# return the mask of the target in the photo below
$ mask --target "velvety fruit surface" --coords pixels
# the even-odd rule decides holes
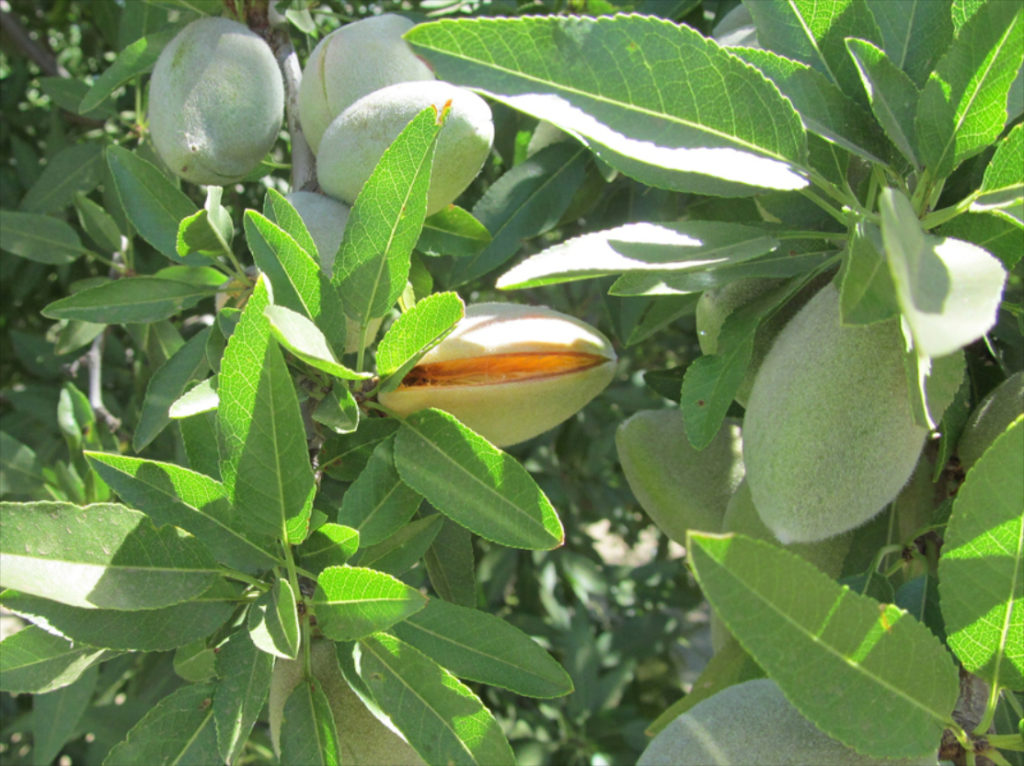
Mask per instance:
[[[401,36],[414,26],[413,22],[399,15],[388,13],[362,19],[343,26],[321,39],[310,55],[303,70],[299,94],[300,119],[305,136],[313,151],[317,152],[326,127],[346,108],[360,98],[383,87],[401,82],[435,79],[432,70],[415,54]]]
[[[901,760],[868,758],[823,733],[790,704],[774,681],[767,679],[755,679],[731,686],[702,701],[674,720],[655,737],[640,756],[637,766],[748,766],[755,764],[778,766],[816,765],[843,766],[883,766],[887,764],[936,764],[936,759]]]
[[[840,325],[838,291],[831,283],[817,293],[783,329],[762,364],[753,386],[744,421],[744,460],[753,500],[762,520],[781,542],[814,542],[846,532],[869,520],[897,495],[908,480],[918,460],[927,430],[914,422],[902,357],[903,340],[897,322],[891,321],[864,326]]]
[[[159,156],[175,174],[196,184],[219,185],[236,182],[255,169],[274,144],[282,124],[284,104],[283,80],[273,52],[264,40],[245,26],[225,18],[206,17],[190,23],[175,36],[158,58],[150,81],[149,102],[150,134]]]
[[[325,192],[351,205],[383,153],[413,118],[431,104],[440,112],[447,102],[451,101],[451,110],[438,138],[428,193],[427,216],[438,212],[454,201],[478,174],[491,148],[494,130],[490,108],[482,98],[471,91],[440,81],[398,83],[370,93],[349,106],[329,126],[323,136],[317,158],[318,179]]]
[[[698,451],[688,442],[681,413],[676,409],[640,411],[619,425],[615,439],[620,462],[634,496],[658,527],[672,539],[683,544],[688,529],[719,531],[729,499],[744,475],[740,426],[736,420],[727,420],[713,440],[705,449]]]

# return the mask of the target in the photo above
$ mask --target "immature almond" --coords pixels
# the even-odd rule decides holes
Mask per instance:
[[[614,373],[616,356],[608,339],[584,322],[548,308],[496,303],[485,303],[469,306],[454,332],[422,358],[397,389],[379,395],[380,403],[402,416],[431,406],[448,412],[499,447],[519,443],[550,429],[572,416],[608,385]]]

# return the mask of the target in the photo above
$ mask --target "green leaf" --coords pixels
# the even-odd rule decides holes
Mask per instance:
[[[0,580],[3,586],[82,608],[126,610],[155,609],[186,601],[207,590],[217,577],[218,568],[200,540],[174,527],[156,527],[146,515],[117,504],[96,504],[81,508],[67,503],[41,502],[24,504],[0,503],[4,529],[0,541]]]
[[[384,630],[423,608],[427,600],[419,591],[384,573],[365,568],[333,565],[319,574],[316,592],[311,603],[316,613],[318,626],[327,637],[335,641],[356,640],[380,630]]]
[[[298,550],[302,566],[306,569],[317,574],[328,567],[344,565],[356,552],[360,544],[360,536],[358,530],[339,524],[328,522],[317,528]]]
[[[153,322],[173,316],[194,305],[201,299],[212,296],[216,290],[206,286],[195,286],[182,282],[146,276],[137,276],[104,282],[48,304],[42,311],[44,316],[55,319],[73,319],[104,324],[143,323]]]
[[[273,656],[257,650],[245,631],[236,631],[220,647],[215,661],[220,680],[213,695],[213,711],[221,763],[235,763],[245,745],[249,735],[267,700],[274,662]]]
[[[241,597],[238,589],[222,580],[196,599],[160,609],[133,611],[98,609],[81,609],[12,590],[0,593],[0,602],[4,607],[73,641],[104,648],[131,651],[164,651],[174,649],[210,635],[230,617]]]
[[[358,429],[360,418],[360,412],[359,405],[350,389],[346,386],[334,385],[330,390],[316,406],[312,414],[312,418],[315,422],[325,425],[336,433],[341,434],[351,433]]]
[[[320,683],[303,680],[292,691],[285,704],[281,729],[281,748],[280,761],[283,766],[334,766],[341,763],[338,734],[328,699]]]
[[[950,647],[967,670],[993,684],[1016,690],[1024,689],[1024,518],[1021,513],[1021,499],[1024,495],[1024,418],[1019,418],[995,440],[969,471],[957,494],[947,528],[939,564],[940,604]]]
[[[381,542],[408,522],[419,507],[422,497],[402,481],[394,465],[394,438],[389,438],[376,445],[365,467],[345,493],[337,517],[338,522],[358,530],[361,545],[366,546]]]
[[[453,265],[451,284],[459,285],[481,277],[509,260],[520,248],[523,240],[544,233],[557,225],[583,182],[590,154],[581,144],[566,140],[547,147],[509,170],[492,184],[473,207],[473,214],[491,233],[492,239],[480,253],[470,257],[457,259]]]
[[[839,585],[813,565],[784,549],[740,535],[714,535],[692,532],[687,537],[687,548],[696,577],[706,597],[744,648],[782,689],[789,700],[821,730],[869,757],[908,758],[931,757],[956,704],[959,687],[957,668],[943,646],[926,627],[892,604],[883,604]]]
[[[436,508],[454,521],[485,538],[509,547],[531,549],[552,549],[564,543],[564,532],[554,508],[536,483],[519,462],[464,426],[448,413],[433,409],[412,413],[403,422],[395,442],[395,465],[403,481],[423,496]]]
[[[858,76],[844,43],[846,37],[859,37],[881,46],[882,36],[871,12],[870,4],[864,0],[839,0],[823,5],[813,0],[770,0],[745,4],[754,21],[760,46],[784,57],[806,64],[829,78],[844,94],[851,95],[861,93]]]
[[[89,85],[82,80],[72,77],[44,76],[38,78],[39,84],[46,95],[50,97],[54,105],[73,114],[81,115],[101,122],[117,114],[115,106],[111,101],[105,101],[87,112],[81,110],[81,104],[82,100],[89,89]]]
[[[755,335],[760,324],[784,306],[809,280],[805,278],[793,280],[779,288],[749,302],[729,315],[723,324],[719,336],[717,353],[699,357],[688,366],[684,374],[680,400],[687,438],[693,446],[699,450],[707,446],[718,433],[730,405],[743,380],[752,357]]]
[[[300,214],[284,195],[274,189],[269,188],[265,197],[263,214],[268,220],[276,225],[321,266],[329,254],[319,253],[315,242]]]
[[[73,262],[87,250],[82,244],[77,233],[70,225],[63,221],[48,215],[2,210],[3,225],[0,229],[0,248],[15,255],[40,263],[60,265]]]
[[[74,196],[74,202],[79,222],[86,233],[100,248],[110,252],[116,252],[122,249],[121,233],[115,220],[106,210],[81,192],[77,192]]]
[[[930,76],[922,91],[915,122],[918,150],[927,167],[936,179],[945,178],[964,160],[988,147],[1003,130],[1007,117],[1006,108],[1009,89],[1024,59],[1024,14],[1017,3],[991,2],[983,4],[960,30]]]
[[[79,722],[89,703],[95,690],[99,676],[98,668],[92,665],[73,683],[56,691],[34,696],[32,706],[32,727],[33,745],[32,756],[36,763],[52,763],[68,740],[73,737],[78,728]]]
[[[402,375],[395,374],[407,372],[420,357],[451,332],[455,325],[465,315],[465,305],[455,292],[442,292],[425,297],[397,319],[379,343],[376,354],[376,367],[381,378],[396,376],[400,382]]]
[[[344,350],[346,334],[346,320],[336,291],[320,268],[314,257],[280,227],[254,210],[247,210],[244,219],[246,238],[257,266],[264,272],[273,287],[274,303],[298,313],[315,323],[327,337],[332,347],[339,352]]]
[[[432,256],[468,257],[476,255],[485,248],[492,238],[488,229],[468,211],[453,204],[447,208],[426,218],[416,248],[423,253]]]
[[[216,659],[216,654],[213,648],[209,647],[206,639],[199,639],[191,643],[178,648],[175,652],[173,658],[173,665],[174,673],[181,678],[191,683],[200,683],[213,680],[216,675],[215,663]]]
[[[377,443],[381,441],[397,431],[400,423],[393,418],[370,418],[362,421],[358,430],[341,436],[329,438],[324,444],[320,457],[320,467],[331,476],[342,481],[351,482],[356,479],[365,466]]]
[[[1024,166],[1024,125],[1018,123],[998,145],[994,154],[986,169],[978,196],[969,208],[973,212],[988,212],[1003,217],[1020,228],[1024,228],[1024,176],[1019,169]]]
[[[293,544],[305,539],[315,488],[307,448],[305,431],[293,382],[277,343],[271,343],[269,322],[264,312],[271,300],[265,276],[261,275],[224,352],[219,380],[218,421],[223,432],[227,455],[221,466],[222,476],[240,516],[249,520],[250,529],[259,533],[283,538]]]
[[[380,543],[361,550],[356,561],[360,566],[368,567],[398,577],[402,576],[420,561],[433,542],[443,526],[446,517],[436,512],[413,520]]]
[[[201,378],[209,369],[204,352],[211,332],[210,328],[204,328],[189,340],[158,368],[149,379],[132,442],[133,450],[138,453],[151,443],[171,422],[169,408],[184,392],[191,381]]]
[[[97,452],[86,452],[100,476],[127,502],[150,517],[158,525],[171,524],[190,532],[203,542],[217,560],[247,572],[256,572],[278,564],[273,538],[250,535],[229,504],[225,487],[219,482],[204,474],[170,463]]]
[[[888,319],[898,312],[895,290],[888,268],[880,231],[876,226],[865,222],[857,224],[850,237],[841,272],[840,308],[842,321],[846,324],[868,324]]]
[[[29,625],[0,641],[0,690],[16,694],[23,693],[44,694],[67,686],[75,682],[88,668],[113,655],[108,651],[77,642],[73,644],[66,639],[34,625]]]
[[[301,360],[313,367],[336,377],[348,380],[362,380],[373,376],[369,373],[362,373],[351,370],[338,362],[330,346],[318,326],[301,314],[280,305],[269,305],[264,312],[269,322],[271,333],[282,346]],[[341,324],[343,328],[345,321],[342,317]]]
[[[443,763],[458,766],[474,764],[481,766],[514,765],[513,753],[499,725],[473,692],[435,662],[405,642],[386,634],[377,634],[360,642],[361,660],[359,672],[379,705],[406,737],[410,744],[427,763]]]
[[[176,249],[179,256],[184,257],[194,253],[213,256],[218,256],[229,250],[234,230],[230,215],[221,204],[223,186],[206,186],[207,198],[203,209],[181,220],[177,234]],[[225,281],[222,276],[217,284]]]
[[[187,391],[172,402],[168,409],[168,414],[171,419],[178,420],[202,414],[213,413],[219,408],[219,395],[217,389],[218,375],[214,375],[201,381]]]
[[[847,95],[823,73],[806,64],[791,60],[767,50],[748,48],[735,51],[736,55],[757,67],[792,103],[807,130],[870,162],[884,164],[890,149],[862,106]]]
[[[799,168],[806,161],[806,139],[797,114],[770,83],[725,50],[688,27],[653,17],[623,15],[597,18],[553,16],[506,19],[443,20],[417,26],[405,36],[417,52],[431,63],[440,79],[473,88],[520,111],[548,121],[581,140],[604,161],[645,184],[676,190],[727,196],[750,195],[756,188],[797,189],[808,185]],[[744,120],[735,119],[738,105],[743,104]],[[687,78],[685,72],[702,71],[701,78]]]
[[[254,645],[263,652],[284,659],[295,659],[298,655],[300,637],[296,596],[290,584],[286,579],[278,578],[275,585],[269,590],[260,595],[249,608],[247,623],[249,635]]]
[[[424,561],[430,582],[433,588],[441,598],[461,606],[472,607],[476,604],[475,558],[471,533],[466,529],[446,518],[444,523],[424,557]]]
[[[786,278],[820,270],[830,262],[835,260],[835,250],[829,249],[809,252],[799,252],[792,250],[784,252],[775,251],[771,254],[733,264],[727,263],[719,267],[672,272],[658,271],[627,272],[617,279],[609,289],[609,294],[616,296],[645,296],[690,295],[746,278]]]
[[[573,684],[567,672],[539,645],[523,632],[496,616],[436,599],[431,599],[424,609],[391,629],[394,634],[436,661],[458,677],[506,689],[523,696],[548,698],[566,695],[573,691]]]
[[[79,109],[80,113],[86,113],[98,106],[119,87],[136,76],[149,72],[153,67],[160,53],[180,28],[176,25],[149,34],[136,40],[121,51],[110,66],[95,80],[82,100]]]
[[[196,212],[196,206],[155,166],[129,150],[116,146],[109,146],[106,151],[107,161],[118,196],[128,218],[141,236],[162,254],[173,260],[182,262],[177,250],[177,238],[180,221]]]
[[[212,706],[211,701],[215,688],[212,684],[196,684],[183,687],[160,700],[128,733],[125,739],[109,751],[102,763],[106,766],[117,766],[121,764],[148,764],[152,766],[171,766],[177,764],[212,764],[220,761]]]
[[[898,3],[872,3],[871,10],[881,32],[883,48],[891,62],[909,76],[917,88],[923,86],[938,59],[946,49],[953,36],[953,25],[948,3],[929,0],[902,0]]]
[[[516,265],[497,280],[496,286],[501,289],[519,289],[617,274],[651,271],[663,276],[666,272],[703,274],[712,269],[750,260],[776,249],[780,243],[761,229],[739,224],[713,221],[686,221],[677,223],[631,223],[605,230],[582,235],[550,247]]]
[[[352,208],[334,266],[332,283],[338,289],[347,315],[365,327],[371,319],[384,316],[405,289],[409,273],[411,252],[417,241],[425,218],[427,192],[436,143],[444,119],[431,105],[413,119],[383,154],[373,172],[362,188]]]
[[[997,217],[993,215],[965,213],[944,224],[934,231],[938,235],[965,240],[981,247],[994,255],[1000,260],[1007,271],[1013,268],[1024,255],[1024,230],[1007,221],[1005,217]]]
[[[61,211],[73,202],[76,193],[81,191],[89,192],[101,182],[103,145],[95,140],[66,147],[51,158],[38,179],[24,197],[20,206],[27,213],[48,213]]]
[[[38,491],[45,482],[43,471],[43,465],[35,451],[5,431],[0,431],[0,496],[11,495],[30,495]]]
[[[902,314],[911,331],[914,346],[919,356],[935,357],[949,354],[983,336],[994,325],[1007,273],[997,259],[984,250],[968,242],[951,238],[939,238],[924,232],[908,199],[898,190],[885,188],[880,197],[883,241]]]
[[[915,149],[916,137],[913,132],[913,121],[917,108],[919,93],[912,80],[887,57],[884,51],[864,40],[848,39],[846,44],[856,64],[873,113],[889,138],[903,156],[915,167],[921,167]]]

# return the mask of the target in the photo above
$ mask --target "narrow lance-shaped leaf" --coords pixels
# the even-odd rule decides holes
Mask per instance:
[[[487,539],[511,547],[531,549],[550,549],[561,545],[565,534],[557,515],[549,500],[519,462],[464,426],[449,414],[432,408],[411,414],[402,423],[395,443],[395,465],[403,481],[426,498],[436,508],[454,521]]]
[[[827,5],[818,4],[815,0],[767,0],[744,4],[753,17],[760,45],[782,56],[807,64],[826,76],[848,95],[860,94],[858,75],[845,47],[845,38],[851,36],[860,37],[881,46],[882,35],[867,3],[862,0],[838,0]]]
[[[394,438],[387,438],[375,447],[364,469],[346,491],[338,513],[338,521],[359,531],[361,545],[365,547],[380,543],[408,522],[421,503],[422,497],[402,481],[394,465]]]
[[[920,166],[915,147],[916,137],[913,131],[913,120],[917,107],[919,92],[909,77],[887,58],[885,52],[865,40],[849,39],[846,44],[856,64],[873,113],[887,135],[903,156],[915,167]]]
[[[96,504],[82,508],[66,503],[41,502],[24,504],[0,503],[4,529],[0,539],[0,584],[75,607],[124,610],[155,609],[186,601],[207,589],[217,577],[218,568],[205,547],[197,539],[173,527],[156,527],[146,515],[118,504]]]
[[[476,255],[454,261],[450,283],[454,285],[464,284],[485,274],[498,267],[516,254],[525,239],[536,236],[556,226],[571,203],[576,192],[584,181],[589,152],[576,141],[563,141],[547,147],[510,169],[490,186],[473,208],[473,215],[485,225],[492,235],[492,240]]]
[[[279,578],[269,591],[264,593],[250,606],[247,624],[251,640],[262,652],[285,659],[296,659],[298,652],[300,639],[296,595],[287,579]]]
[[[988,147],[1005,127],[1008,91],[1024,59],[1024,13],[1017,3],[992,2],[982,4],[960,30],[924,86],[918,106],[915,124],[918,152],[936,179],[946,178],[963,160]]]
[[[338,733],[329,702],[321,684],[303,680],[295,687],[285,703],[281,736],[281,750],[280,761],[283,766],[335,766],[341,763]]]
[[[82,100],[79,109],[83,115],[98,106],[120,86],[136,76],[150,71],[163,48],[179,30],[177,26],[171,27],[148,34],[131,43],[119,53],[112,64],[96,79]]]
[[[539,645],[521,631],[494,615],[449,603],[439,599],[431,599],[424,609],[391,629],[393,633],[437,661],[457,676],[508,689],[519,695],[545,698],[565,695],[573,691],[573,684],[567,672]]]
[[[511,19],[475,19],[445,20],[419,25],[405,35],[416,51],[433,65],[440,79],[474,88],[514,108],[551,123],[579,139],[613,167],[647,184],[676,190],[728,196],[748,195],[760,188],[791,190],[807,186],[801,169],[806,159],[806,138],[797,114],[768,81],[713,42],[692,29],[660,18],[627,15],[595,18],[555,16]]]
[[[44,694],[71,684],[88,668],[114,654],[105,650],[77,642],[73,643],[62,637],[51,633],[35,625],[29,625],[0,641],[0,690],[16,694],[23,693]]]
[[[180,221],[196,212],[197,208],[157,167],[123,147],[112,146],[107,148],[107,161],[117,193],[129,220],[143,238],[164,255],[173,260],[182,261],[177,251],[177,236]]]
[[[177,648],[208,636],[224,624],[241,600],[240,589],[221,579],[197,598],[164,608],[135,611],[100,609],[82,609],[11,590],[0,593],[0,605],[75,642],[110,649],[130,651],[165,651]]]
[[[979,194],[971,206],[971,211],[988,212],[1004,218],[1020,228],[1024,228],[1024,176],[1019,169],[1024,166],[1024,125],[1018,123],[998,145],[994,155],[986,168]]]
[[[395,637],[381,633],[361,641],[359,673],[381,708],[392,720],[427,763],[443,763],[454,765],[500,766],[514,763],[514,756],[501,728],[473,692],[426,655]]]
[[[1024,689],[1024,519],[1021,500],[1024,496],[1024,418],[1018,418],[988,449],[967,473],[967,478],[957,494],[947,529],[939,565],[940,604],[950,646],[967,670],[994,684],[1017,690]]]
[[[714,535],[692,532],[686,537],[692,565],[704,594],[741,644],[779,685],[789,700],[821,730],[869,757],[912,758],[931,756],[952,714],[959,688],[956,666],[945,648],[925,626],[892,604],[884,604],[842,586],[799,557],[781,548],[740,535]],[[858,716],[850,717],[850,709],[858,709]]]
[[[216,559],[234,567],[251,572],[269,568],[279,563],[272,538],[246,534],[246,525],[240,521],[228,502],[226,488],[219,482],[206,475],[174,464],[126,456],[87,451],[87,456],[98,473],[118,494],[121,498],[149,516],[158,525],[172,524],[192,533],[207,546]]]
[[[3,225],[0,229],[0,249],[35,262],[60,265],[71,263],[87,250],[82,244],[76,231],[67,223],[49,215],[3,210]]]
[[[33,755],[37,763],[52,763],[64,746],[73,736],[96,688],[99,672],[97,666],[91,666],[74,683],[53,692],[35,696],[33,700],[32,730],[33,742]]]
[[[345,344],[345,316],[337,293],[330,283],[313,256],[280,227],[254,210],[245,213],[244,224],[248,244],[256,263],[267,276],[273,288],[274,302],[306,317],[318,326],[335,350],[342,352]]]
[[[287,350],[311,366],[336,377],[349,380],[359,380],[371,377],[371,373],[360,373],[347,368],[339,362],[319,327],[300,313],[280,305],[267,306],[264,312],[270,323],[271,332],[279,343]],[[340,324],[344,327],[345,321],[343,317]]]
[[[318,625],[327,637],[337,641],[355,640],[380,630],[384,630],[423,608],[427,599],[415,589],[385,573],[361,567],[334,566],[323,569],[318,578],[317,589],[311,603],[316,612]]]
[[[161,765],[200,763],[212,764],[220,761],[213,710],[211,703],[215,687],[211,684],[195,684],[184,686],[161,700],[129,731],[124,740],[110,750],[103,762],[108,766],[131,763]]]
[[[94,140],[69,146],[59,151],[50,159],[40,176],[22,199],[20,207],[27,212],[36,213],[47,213],[61,211],[72,203],[76,193],[84,192],[88,193],[100,183],[102,168],[102,145]]]
[[[411,252],[420,234],[426,211],[427,192],[436,144],[446,113],[439,114],[431,105],[412,120],[384,153],[360,192],[350,213],[332,275],[332,283],[339,291],[346,314],[365,328],[372,319],[385,315],[405,288],[409,273]]]
[[[234,763],[243,748],[268,696],[274,660],[271,655],[258,651],[243,630],[233,633],[219,648],[216,659],[217,672],[221,680],[214,691],[213,710],[216,725],[218,747],[223,763]]]
[[[50,303],[42,311],[43,315],[55,319],[74,319],[104,324],[153,322],[170,317],[196,304],[199,300],[213,295],[215,290],[211,287],[148,276],[140,276],[119,279],[99,284]]]
[[[451,291],[431,295],[419,301],[408,311],[401,315],[389,329],[377,348],[376,359],[378,374],[384,379],[410,367],[412,363],[444,337],[464,315],[465,307],[460,297]]]
[[[761,230],[740,224],[712,221],[687,221],[676,223],[632,223],[582,235],[552,246],[526,259],[501,276],[495,284],[501,289],[519,289],[617,274],[644,272],[688,272],[703,273],[715,268],[744,262],[778,248],[778,240]]]
[[[271,301],[266,278],[261,275],[224,352],[220,371],[218,416],[228,454],[221,467],[222,475],[242,519],[257,533],[282,537],[295,544],[305,538],[315,487],[307,450],[305,431],[293,383],[278,345],[271,340],[269,322],[264,312]]]

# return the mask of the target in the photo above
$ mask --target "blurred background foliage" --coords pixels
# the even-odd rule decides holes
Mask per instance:
[[[542,638],[571,674],[577,691],[565,699],[522,699],[500,689],[474,687],[505,728],[522,764],[630,764],[645,744],[644,728],[687,689],[708,658],[707,611],[681,560],[681,550],[656,530],[633,499],[617,462],[613,440],[616,425],[635,411],[669,404],[655,391],[677,391],[682,366],[699,354],[689,304],[653,325],[644,300],[608,297],[602,279],[499,296],[491,273],[458,289],[467,301],[497,299],[546,304],[593,322],[614,339],[623,361],[614,384],[578,416],[557,429],[511,450],[537,478],[562,516],[568,534],[565,547],[549,552],[517,551],[476,540],[479,606]],[[80,446],[116,450],[128,443],[148,378],[178,344],[211,320],[213,306],[201,304],[197,313],[151,326],[104,326],[47,320],[40,308],[106,273],[106,263],[90,257],[55,266],[4,254],[0,255],[0,425],[3,435],[0,494],[4,499],[68,499],[78,503],[104,499],[110,494],[81,458]],[[145,145],[144,77],[128,83],[88,115],[76,112],[84,91],[124,46],[174,19],[189,19],[196,10],[216,13],[221,0],[2,0],[3,34],[0,40],[0,207],[56,214],[86,233],[86,244],[102,254],[114,245],[89,222],[88,212],[97,205],[128,230],[99,156],[103,145]],[[316,4],[295,0],[287,5],[293,41],[303,61],[317,40],[302,30],[327,31],[340,23],[387,10],[426,15],[643,12],[661,15],[708,31],[709,20],[736,3],[707,0],[476,2],[468,0]],[[173,672],[171,654],[122,655],[97,669],[95,698],[56,761],[98,765],[106,752],[151,705],[182,682]],[[610,174],[590,160],[586,181],[558,225],[523,242],[517,258],[577,234],[636,220],[677,219],[689,202],[688,195],[662,192]],[[494,104],[497,138],[492,160],[463,198],[468,207],[504,172],[523,160],[536,121]],[[0,761],[6,764],[38,763],[32,741],[33,715],[53,715],[46,700],[0,695]],[[238,227],[243,209],[261,207],[266,187],[287,188],[288,145],[285,139],[275,148],[276,171],[257,182],[228,187],[223,199]],[[145,450],[145,457],[178,461],[182,447],[171,428]],[[134,239],[136,271],[149,274],[167,263],[139,238]],[[420,274],[438,289],[445,288],[445,258],[420,258]],[[254,764],[274,760],[259,726],[243,761]],[[102,385],[90,382],[86,354],[102,354]],[[56,197],[42,193],[71,169],[78,180]],[[104,412],[81,406],[89,391],[101,391]],[[243,237],[235,238],[236,255],[247,259]],[[202,206],[198,186],[184,188]],[[17,620],[0,616],[7,632]]]

